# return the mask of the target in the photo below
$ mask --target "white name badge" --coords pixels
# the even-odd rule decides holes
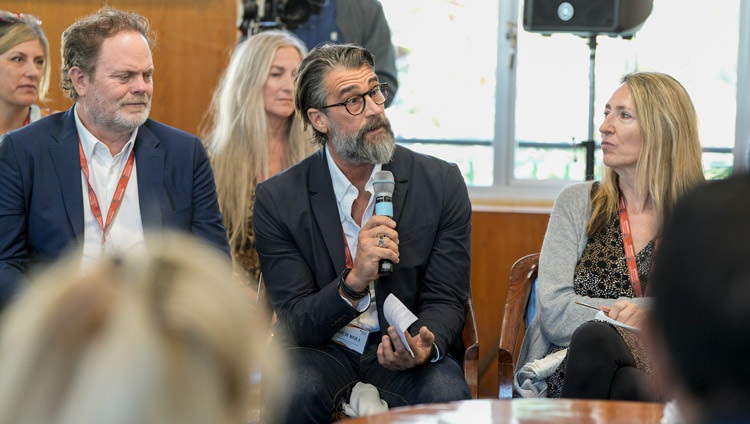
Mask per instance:
[[[342,345],[361,354],[363,353],[369,334],[369,332],[353,325],[347,325],[338,331],[332,338],[333,341]]]

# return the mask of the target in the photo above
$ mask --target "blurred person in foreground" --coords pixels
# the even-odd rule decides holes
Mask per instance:
[[[84,277],[78,272],[78,258],[65,258],[42,275],[6,310],[0,329],[0,422],[20,424],[51,423],[140,424],[185,423],[240,424],[246,422],[259,401],[257,383],[251,383],[251,376],[262,366],[270,381],[280,381],[281,359],[273,345],[266,342],[268,328],[258,316],[241,285],[232,278],[231,266],[226,256],[186,237],[168,234],[147,248],[103,257]]]
[[[236,271],[253,281],[258,282],[260,266],[255,248],[255,235],[252,225],[252,211],[256,185],[304,158],[315,150],[310,133],[304,130],[302,121],[294,112],[293,71],[307,51],[302,42],[289,32],[281,30],[269,30],[250,37],[237,46],[214,94],[209,111],[210,128],[204,137],[215,175],[219,202]]]
[[[673,389],[679,411],[686,422],[691,424],[750,423],[750,367],[747,362],[750,349],[750,262],[750,244],[747,239],[750,229],[750,176],[740,176],[721,181],[712,181],[688,194],[677,206],[673,215],[667,220],[654,267],[652,292],[654,303],[650,318],[657,361],[663,370],[664,381]]]
[[[514,387],[516,394],[522,397],[552,397],[656,401],[662,396],[652,377],[651,355],[639,332],[595,319],[595,312],[575,302],[583,302],[603,311],[604,317],[639,328],[651,301],[649,294],[651,265],[658,243],[664,217],[689,190],[704,182],[697,116],[689,95],[681,84],[669,75],[655,72],[636,72],[625,76],[605,106],[604,119],[600,127],[604,167],[602,181],[578,183],[566,187],[556,199],[540,254],[537,311],[523,340]]]
[[[329,422],[333,413],[341,409],[361,382],[375,389],[375,403],[386,402],[389,407],[467,399],[471,397],[460,363],[450,355],[450,347],[459,341],[469,294],[471,209],[466,185],[456,165],[397,146],[383,106],[388,94],[387,85],[380,82],[373,69],[373,55],[359,45],[325,45],[314,48],[300,63],[295,79],[295,106],[307,125],[311,125],[319,150],[296,165],[258,185],[253,215],[257,248],[269,298],[279,318],[277,335],[285,340],[290,362],[289,380],[284,384],[292,405],[286,423]],[[373,185],[380,170],[392,172],[395,187],[392,198],[392,217],[373,213],[376,201]],[[384,304],[390,294],[416,316],[416,321],[400,334],[384,317]],[[390,260],[394,266],[391,275],[380,275],[379,261]],[[266,408],[274,409],[274,405],[264,402]]]
[[[75,104],[65,112],[55,114],[5,135],[0,146],[0,297],[0,309],[24,286],[30,273],[61,256],[69,248],[82,249],[82,271],[106,252],[123,252],[147,242],[146,231],[157,237],[161,229],[185,231],[228,253],[227,239],[218,205],[212,170],[202,142],[195,136],[149,119],[153,89],[152,35],[146,17],[106,7],[73,23],[62,35],[62,87]]]
[[[49,114],[49,110],[40,108],[37,101],[44,101],[49,87],[51,65],[50,60],[49,43],[41,27],[41,20],[33,15],[0,10],[0,135],[36,121]]]

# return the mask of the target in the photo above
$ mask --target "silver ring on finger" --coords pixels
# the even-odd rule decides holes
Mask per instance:
[[[378,247],[381,248],[384,246],[384,237],[382,234],[378,236]]]

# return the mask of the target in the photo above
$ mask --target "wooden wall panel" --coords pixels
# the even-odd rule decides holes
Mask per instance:
[[[533,211],[495,210],[475,207],[472,220],[472,295],[475,308],[480,346],[480,381],[479,396],[496,398],[498,394],[496,357],[500,325],[504,308],[508,278],[511,266],[520,257],[540,250],[549,217],[548,207]]]
[[[63,31],[78,18],[94,12],[105,4],[121,9],[135,11],[147,17],[156,35],[157,45],[153,53],[155,68],[154,79],[155,89],[151,114],[152,118],[196,135],[219,78],[229,60],[229,56],[236,42],[237,4],[235,0],[41,0],[2,0],[0,8],[39,16],[43,22],[42,26],[50,42],[52,71],[49,99],[45,106],[58,110],[65,110],[71,106],[70,100],[64,97],[60,88],[60,38]]]

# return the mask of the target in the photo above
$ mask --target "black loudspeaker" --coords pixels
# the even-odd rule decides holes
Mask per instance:
[[[643,24],[651,12],[654,0],[525,0],[524,7],[523,27],[527,31],[548,34],[560,32],[566,32],[584,35],[604,34],[614,36],[631,37]]]

